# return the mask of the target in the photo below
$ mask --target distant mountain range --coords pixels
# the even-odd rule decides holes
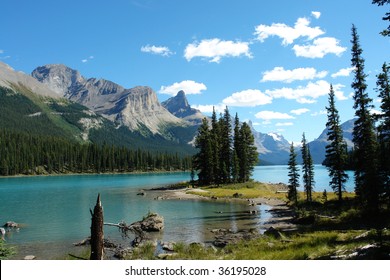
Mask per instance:
[[[7,128],[15,130],[60,136],[79,141],[99,143],[105,143],[133,148],[140,148],[158,151],[169,151],[190,154],[195,152],[192,142],[197,132],[197,128],[205,116],[189,104],[184,91],[179,91],[177,95],[161,103],[159,101],[156,94],[149,86],[139,86],[128,89],[105,79],[85,78],[76,70],[60,64],[45,65],[37,68],[32,72],[31,76],[14,70],[9,66],[0,61],[0,87],[2,87],[0,98],[1,109],[0,114],[0,128]],[[262,133],[255,130],[249,121],[255,140],[255,144],[258,149],[261,164],[286,164],[289,156],[290,143],[279,133]],[[313,158],[315,163],[321,163],[325,157],[326,135],[326,129],[316,140],[309,143]],[[343,124],[344,136],[349,146],[351,146],[353,119]]]

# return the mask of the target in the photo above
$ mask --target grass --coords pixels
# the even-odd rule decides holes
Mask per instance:
[[[287,191],[282,185],[278,185],[268,184],[256,182],[247,182],[245,183],[229,184],[217,186],[209,186],[203,187],[189,191],[186,193],[194,194],[206,197],[223,198],[242,198],[247,199],[260,197],[265,198],[274,198],[283,200],[287,202],[286,193],[278,191]]]
[[[8,245],[6,245],[4,241],[0,239],[0,260],[4,260],[9,259],[13,254],[14,256],[15,252],[14,248],[13,248]]]
[[[178,244],[175,248],[176,254],[169,259],[178,259],[201,260],[213,259],[232,260],[299,260],[320,259],[343,258],[349,255],[351,259],[359,257],[350,254],[366,245],[375,243],[376,236],[374,231],[353,230],[349,231],[321,231],[306,233],[295,233],[287,236],[287,239],[276,239],[265,236],[249,241],[241,241],[239,244],[229,245],[222,249],[214,249],[196,244],[187,245],[183,244]],[[390,230],[384,232],[385,245],[380,248],[375,249],[370,253],[370,258],[375,259],[389,258],[390,238]]]

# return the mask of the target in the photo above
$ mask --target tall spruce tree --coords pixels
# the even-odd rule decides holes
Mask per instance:
[[[309,202],[313,201],[312,200],[312,193],[314,186],[314,168],[310,150],[305,137],[305,133],[303,133],[302,140],[302,148],[301,146],[302,160],[303,164],[302,165],[303,179],[304,189],[306,196],[306,200]]]
[[[380,174],[383,182],[384,192],[388,205],[390,205],[390,141],[390,78],[389,74],[390,70],[390,65],[384,63],[382,67],[382,72],[377,75],[377,89],[378,95],[381,99],[381,107],[382,113],[378,116],[378,120],[380,123],[378,127],[378,134],[380,149],[379,165],[380,169]]]
[[[226,106],[223,116],[220,119],[220,134],[221,136],[220,141],[221,145],[220,150],[220,167],[221,179],[223,183],[229,183],[231,179],[232,161],[232,133],[231,116],[228,107]]]
[[[193,163],[194,167],[198,172],[199,184],[206,185],[212,183],[214,177],[213,170],[212,165],[213,167],[213,156],[211,136],[207,119],[204,118],[201,125],[198,130],[198,133],[195,139],[195,147],[199,150],[194,156]]]
[[[232,164],[232,178],[233,182],[237,182],[239,178],[240,170],[239,154],[240,152],[240,124],[237,112],[235,118],[234,122],[234,126],[233,145]]]
[[[220,162],[221,144],[221,139],[220,141],[221,135],[220,124],[219,124],[216,113],[214,106],[211,121],[211,130],[212,152],[212,172],[214,177],[213,180],[218,186],[221,182]]]
[[[299,168],[297,167],[296,156],[294,145],[293,142],[290,147],[290,152],[288,164],[288,169],[289,171],[288,175],[289,179],[288,190],[288,197],[289,201],[296,204],[298,200],[298,195],[297,190],[299,187],[299,176],[300,178],[299,172]]]
[[[254,167],[258,161],[258,154],[257,149],[254,143],[254,137],[250,128],[248,124],[244,122],[241,127],[239,131],[239,141],[238,150],[237,154],[239,162],[239,182],[245,182],[249,180],[252,174]]]
[[[355,151],[355,189],[356,195],[362,204],[364,209],[369,212],[377,212],[379,205],[379,195],[381,182],[378,170],[377,151],[377,144],[374,126],[374,120],[370,112],[373,107],[372,100],[368,95],[366,91],[367,87],[366,80],[367,76],[364,72],[364,65],[365,61],[362,55],[363,50],[360,45],[359,38],[356,27],[352,25],[352,53],[351,64],[354,69],[354,79],[351,85],[354,91],[354,106],[356,119],[354,124],[353,135],[353,140]]]
[[[348,155],[347,154],[346,145],[343,139],[343,133],[340,124],[339,114],[336,108],[335,103],[335,96],[332,84],[331,84],[329,95],[329,107],[326,107],[328,120],[326,126],[328,130],[327,134],[328,138],[327,139],[329,143],[326,147],[326,159],[328,171],[330,179],[330,185],[338,197],[338,201],[342,201],[342,193],[345,189],[345,184],[348,178],[348,176],[345,171],[345,168]]]

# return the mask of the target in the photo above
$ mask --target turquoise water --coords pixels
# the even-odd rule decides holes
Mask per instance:
[[[46,259],[56,256],[60,257],[70,250],[72,243],[78,242],[90,235],[90,229],[91,217],[89,209],[94,207],[98,193],[100,193],[104,210],[104,222],[118,223],[122,220],[131,223],[139,220],[150,211],[160,213],[165,219],[165,230],[156,238],[168,241],[200,242],[212,240],[211,229],[220,228],[226,228],[239,229],[259,226],[269,214],[265,212],[267,206],[257,206],[261,212],[256,215],[249,215],[247,204],[214,201],[176,200],[155,200],[159,193],[149,192],[144,196],[136,195],[140,190],[183,181],[190,178],[189,173],[169,173],[171,174],[117,175],[91,175],[0,178],[0,224],[13,220],[23,225],[19,231],[11,231],[6,234],[7,243],[17,245],[19,254],[15,258],[21,258],[26,255],[31,254]],[[129,243],[128,239],[123,240],[117,228],[105,226],[105,236],[113,240],[124,243]]]
[[[7,243],[16,245],[18,249],[17,259],[32,254],[44,259],[55,257],[61,257],[72,249],[72,243],[78,242],[90,235],[91,216],[89,210],[96,202],[97,193],[101,194],[105,222],[117,223],[123,221],[130,223],[140,220],[150,211],[160,213],[165,219],[165,230],[156,238],[168,241],[200,242],[212,240],[213,236],[209,229],[222,228],[239,229],[257,227],[261,232],[261,226],[270,214],[266,211],[270,208],[266,206],[258,206],[259,213],[255,215],[248,215],[249,206],[245,203],[237,203],[214,201],[176,200],[155,200],[159,193],[149,192],[144,196],[136,195],[140,190],[190,180],[190,173],[151,174],[83,175],[22,177],[0,178],[0,225],[8,221],[15,221],[23,225],[19,231],[8,231],[5,238]],[[276,183],[280,182],[287,183],[287,166],[263,166],[255,168],[253,178],[259,181]],[[321,166],[315,166],[316,190],[322,191],[325,187],[329,192],[327,169]],[[116,228],[105,226],[105,236],[113,240],[124,243],[129,243],[129,239],[123,239]],[[353,177],[351,172],[347,186],[347,191],[353,191]]]
[[[254,172],[252,178],[257,181],[264,182],[278,183],[280,182],[286,184],[288,183],[288,165],[278,165],[276,166],[260,166],[256,167]],[[323,191],[325,188],[328,192],[333,190],[329,186],[329,178],[328,171],[326,167],[321,165],[315,165],[314,167],[315,177],[314,175],[315,182],[314,191]],[[353,171],[347,171],[349,178],[347,182],[345,187],[347,192],[353,192],[355,188]],[[298,165],[300,172],[300,181],[301,185],[300,190],[303,190],[302,183],[302,175],[301,173],[302,167]]]

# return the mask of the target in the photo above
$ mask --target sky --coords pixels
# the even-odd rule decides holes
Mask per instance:
[[[352,119],[354,115],[351,84],[353,77],[351,66],[351,29],[353,23],[357,28],[365,62],[369,95],[374,100],[375,110],[379,110],[380,103],[375,90],[376,77],[384,62],[390,62],[390,38],[378,34],[388,25],[381,19],[390,7],[372,5],[370,0],[285,0],[273,1],[251,0],[82,0],[1,0],[0,35],[0,61],[8,64],[16,70],[29,74],[38,66],[61,63],[77,70],[86,78],[105,78],[128,88],[140,85],[152,87],[161,102],[173,96],[180,90],[185,90],[190,104],[210,116],[213,106],[220,112],[227,106],[233,116],[237,113],[241,121],[251,120],[256,130],[264,133],[273,132],[281,133],[288,141],[299,143],[304,132],[309,141],[316,139],[325,127],[329,88],[331,83],[336,93],[336,104],[342,122]]]

